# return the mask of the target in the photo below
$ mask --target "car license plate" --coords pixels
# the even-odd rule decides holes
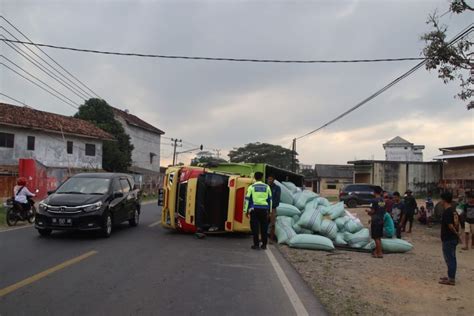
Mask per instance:
[[[52,221],[53,224],[61,226],[71,226],[72,224],[72,219],[68,218],[53,218]]]

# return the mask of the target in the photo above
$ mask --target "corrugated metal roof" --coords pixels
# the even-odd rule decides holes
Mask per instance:
[[[461,158],[474,157],[474,153],[466,153],[462,154],[453,154],[441,155],[433,157],[434,160],[438,160],[451,159]]]

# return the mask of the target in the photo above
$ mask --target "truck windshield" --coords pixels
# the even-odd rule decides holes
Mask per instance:
[[[55,193],[62,194],[78,194],[97,195],[101,195],[106,194],[109,190],[110,183],[110,179],[98,178],[71,178],[61,185]]]

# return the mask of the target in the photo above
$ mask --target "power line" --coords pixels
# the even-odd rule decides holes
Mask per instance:
[[[4,42],[4,44],[8,45],[8,46],[30,62],[53,79],[65,87],[73,93],[80,98],[84,100],[88,99],[88,96],[84,97],[84,95],[82,95],[76,90],[66,82],[60,78],[58,77],[45,67],[32,58],[31,55],[29,55],[12,44],[10,43]],[[0,34],[0,36],[4,37],[4,36]]]
[[[76,109],[78,108],[73,104],[72,104],[58,96],[59,95],[55,94],[47,89],[43,87],[37,83],[28,78],[24,76],[7,65],[3,63],[0,62],[0,66],[1,65],[5,67],[11,71],[15,73],[21,77],[37,86],[43,90],[57,98],[68,105]]]
[[[23,33],[15,26],[3,16],[0,16],[3,20],[7,23],[20,34],[30,42],[24,42],[24,44],[33,45],[44,54],[53,62],[65,72],[93,94],[94,95],[99,98],[101,98],[97,93],[90,88],[84,83],[70,72],[62,66],[55,60],[37,45],[36,46],[30,38],[29,38]]]
[[[362,106],[368,102],[384,92],[419,69],[425,64],[427,60],[425,59],[419,63],[403,74],[395,79],[385,86],[346,111],[326,123],[315,129],[299,137],[295,138],[295,141],[305,137],[317,132],[322,129],[341,119]],[[471,24],[452,39],[448,44],[449,45],[453,44],[463,37],[470,33],[474,28],[473,24]]]
[[[147,54],[137,53],[129,53],[88,49],[77,48],[39,43],[27,42],[8,39],[0,39],[1,41],[13,43],[18,43],[28,45],[33,45],[39,47],[44,47],[80,52],[100,54],[122,56],[129,56],[151,58],[176,59],[193,60],[218,61],[235,62],[271,63],[297,63],[301,64],[320,63],[363,63],[386,62],[411,61],[423,60],[426,58],[418,57],[386,58],[372,59],[352,59],[330,60],[293,60],[271,59],[255,59],[239,58],[217,57],[192,56],[174,55]]]
[[[5,97],[18,103],[22,104],[22,106],[26,106],[31,107],[25,103],[14,98],[1,92],[0,91],[0,95],[1,95]]]
[[[25,73],[36,79],[38,81],[45,85],[49,88],[69,101],[77,106],[81,106],[80,105],[63,94],[46,83],[37,77],[33,75],[29,72],[25,70],[21,67],[12,61],[8,58],[3,55],[0,55],[0,57],[2,57],[9,62],[21,70]]]

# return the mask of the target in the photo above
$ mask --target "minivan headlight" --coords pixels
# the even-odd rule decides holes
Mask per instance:
[[[43,201],[42,200],[39,204],[39,210],[41,211],[45,211],[48,207],[48,205]]]
[[[99,202],[89,205],[85,206],[83,209],[84,212],[89,212],[96,211],[100,209],[102,207],[103,203],[99,201]]]

